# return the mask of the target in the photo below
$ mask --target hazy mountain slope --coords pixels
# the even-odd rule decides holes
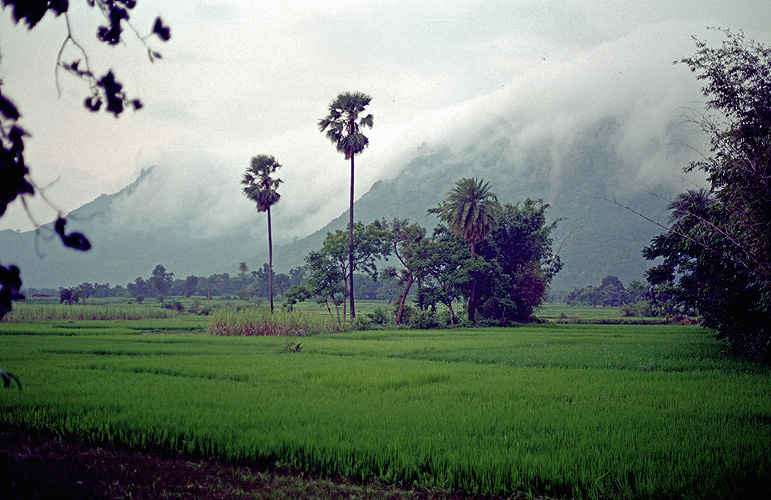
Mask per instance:
[[[663,218],[666,202],[649,194],[656,186],[671,186],[671,181],[652,179],[642,182],[640,161],[626,155],[620,138],[628,132],[616,116],[608,116],[574,130],[567,140],[546,136],[534,141],[521,142],[511,125],[494,123],[482,136],[468,137],[459,143],[440,146],[422,145],[395,178],[377,182],[355,204],[355,219],[367,222],[382,218],[405,217],[431,228],[437,220],[426,215],[427,209],[437,205],[460,177],[480,177],[490,182],[501,203],[517,203],[529,198],[542,198],[551,204],[550,219],[562,218],[555,236],[555,247],[559,247],[564,266],[552,286],[562,289],[599,283],[606,274],[618,275],[623,282],[641,278],[647,265],[639,252],[660,229],[606,199],[616,199],[654,218]],[[122,202],[143,184],[153,181],[149,170],[121,192],[100,197],[70,214],[68,229],[82,231],[91,239],[94,248],[86,254],[64,249],[45,227],[37,233],[0,232],[0,255],[3,263],[20,265],[25,286],[39,287],[75,285],[86,281],[124,285],[139,276],[148,277],[155,265],[162,264],[177,277],[227,272],[235,275],[239,261],[247,261],[252,269],[267,260],[263,225],[259,224],[206,237],[186,220],[133,220]],[[318,232],[274,250],[274,263],[279,272],[301,265],[309,250],[319,248],[327,231],[345,227],[348,218],[345,212]],[[675,172],[684,164],[682,158],[661,155],[662,146],[653,144],[649,154],[671,162],[670,171]],[[367,168],[366,152],[358,164],[361,169]]]
[[[570,147],[565,150],[559,166],[549,154],[554,145],[547,142],[533,145],[515,155],[511,155],[512,143],[505,137],[500,137],[481,148],[474,145],[463,149],[460,153],[446,149],[432,150],[426,145],[405,167],[399,176],[391,180],[378,182],[355,204],[355,218],[367,222],[381,218],[406,217],[430,228],[436,224],[436,217],[426,215],[427,209],[436,206],[459,178],[474,176],[486,179],[502,203],[517,203],[529,198],[542,198],[550,204],[550,220],[562,219],[555,234],[555,249],[559,248],[564,267],[553,283],[554,288],[564,289],[598,283],[607,275],[618,275],[624,282],[641,278],[648,264],[639,253],[661,229],[609,200],[615,199],[655,219],[664,218],[666,201],[652,195],[648,189],[632,186],[634,176],[623,168],[624,162],[613,147],[619,126],[615,118],[606,118],[583,130],[578,130]],[[281,262],[295,262],[310,250],[319,247],[327,231],[346,227],[347,215],[343,214],[317,233],[275,252]]]
[[[81,231],[90,239],[93,248],[88,252],[79,252],[63,247],[47,225],[34,232],[0,231],[0,255],[3,263],[16,264],[21,268],[24,287],[47,287],[70,286],[85,282],[109,283],[113,285],[124,285],[140,276],[148,278],[156,264],[161,264],[178,277],[226,272],[236,273],[238,264],[255,244],[247,233],[225,234],[217,237],[201,238],[185,229],[179,230],[179,221],[169,220],[163,230],[146,230],[146,220],[136,220],[128,227],[122,222],[118,227],[114,222],[119,215],[124,219],[126,215],[116,213],[121,201],[130,195],[142,182],[151,182],[151,170],[147,170],[132,184],[115,194],[103,195],[70,213],[68,219],[67,231]]]

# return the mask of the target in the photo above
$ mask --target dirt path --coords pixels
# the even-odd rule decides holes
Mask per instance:
[[[30,434],[24,431],[0,429],[0,499],[209,499],[284,499],[319,500],[323,499],[454,500],[481,500],[487,497],[461,495],[452,493],[402,489],[378,483],[355,484],[343,479],[332,479],[284,470],[265,470],[214,461],[178,456],[166,456],[152,452],[128,450],[113,445],[97,446],[45,434]],[[533,498],[522,495],[509,498]]]

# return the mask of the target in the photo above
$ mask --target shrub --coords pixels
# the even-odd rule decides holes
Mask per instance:
[[[626,317],[650,317],[654,316],[654,313],[649,302],[645,301],[641,301],[634,304],[627,304],[622,307],[622,315]]]
[[[409,322],[410,327],[417,329],[428,329],[436,327],[435,316],[432,311],[422,310],[424,311],[418,310],[411,314]]]
[[[366,314],[367,319],[372,323],[379,325],[383,325],[388,323],[389,319],[388,314],[378,305],[373,312]]]

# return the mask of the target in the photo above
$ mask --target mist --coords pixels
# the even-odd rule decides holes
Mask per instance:
[[[506,165],[485,165],[482,158],[469,157],[469,175],[498,176],[494,169],[505,168],[508,175],[528,175],[526,156],[543,147],[540,174],[556,185],[573,167],[565,157],[580,131],[610,116],[617,123],[616,130],[608,139],[619,158],[612,195],[618,196],[664,184],[684,185],[682,170],[700,144],[700,136],[688,120],[689,109],[701,107],[698,84],[683,65],[672,64],[695,50],[689,33],[700,31],[694,26],[670,22],[641,27],[620,38],[571,55],[537,60],[498,90],[431,113],[411,115],[403,109],[398,120],[375,107],[379,96],[373,96],[374,127],[369,134],[371,147],[356,159],[356,196],[361,197],[376,181],[394,179],[421,148],[448,149],[461,158],[471,146],[477,147],[507,138]],[[242,194],[239,182],[253,154],[273,154],[283,166],[279,172],[282,200],[272,209],[278,244],[310,234],[347,210],[349,165],[313,124],[250,144],[229,142],[219,134],[205,137],[183,137],[142,164],[143,168],[154,166],[150,179],[121,201],[115,216],[115,228],[139,224],[149,233],[170,230],[186,233],[192,238],[210,238],[226,232],[241,231],[258,237],[266,231],[264,218]],[[325,103],[319,103],[318,117],[325,115]]]

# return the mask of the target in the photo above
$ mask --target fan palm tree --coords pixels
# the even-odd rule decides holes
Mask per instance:
[[[353,214],[354,192],[354,157],[362,152],[368,145],[369,140],[361,131],[365,128],[373,128],[373,114],[359,117],[372,99],[369,95],[359,92],[346,92],[338,95],[329,105],[329,114],[324,118],[319,120],[318,125],[321,132],[326,132],[326,136],[336,147],[337,151],[344,154],[346,160],[350,159],[350,197],[349,220],[349,242],[350,290],[350,309],[351,319],[355,319],[355,311],[353,287],[353,248],[353,230],[354,218]]]
[[[482,241],[495,229],[501,208],[497,200],[497,196],[489,191],[489,184],[475,178],[463,178],[456,182],[456,186],[448,193],[444,202],[437,208],[428,211],[432,213],[436,213],[441,221],[445,222],[456,238],[470,244],[472,260],[476,258],[475,245]],[[475,321],[476,299],[476,279],[471,282],[471,289],[469,299],[469,321]]]
[[[709,209],[715,204],[715,200],[708,189],[701,188],[697,190],[688,189],[685,193],[680,194],[669,204],[668,208],[671,212],[670,218],[671,222],[677,222],[689,216],[692,216],[698,219],[702,219],[706,216]]]
[[[279,201],[281,195],[276,191],[282,180],[271,177],[281,166],[272,155],[259,155],[252,158],[249,167],[243,176],[241,183],[244,187],[243,192],[249,199],[256,203],[258,212],[267,212],[268,228],[269,260],[269,286],[270,308],[272,313],[274,308],[273,299],[273,278],[272,255],[272,244],[271,207]]]

